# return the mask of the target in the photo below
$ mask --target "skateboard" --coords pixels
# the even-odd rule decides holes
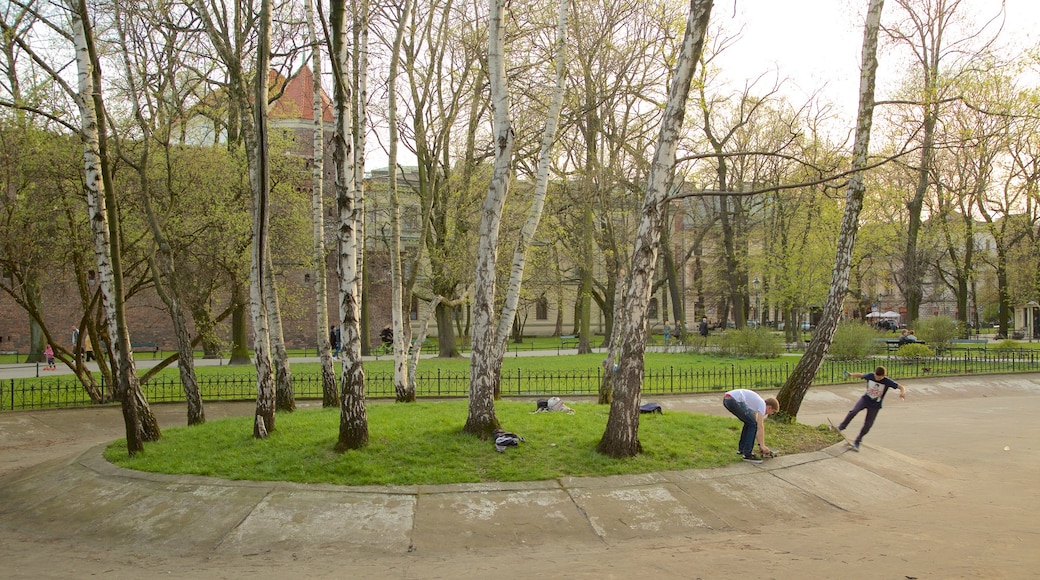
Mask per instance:
[[[845,435],[843,431],[839,430],[835,424],[828,417],[827,419],[832,429],[840,434],[844,440],[850,447],[854,447],[853,441],[852,441]]]

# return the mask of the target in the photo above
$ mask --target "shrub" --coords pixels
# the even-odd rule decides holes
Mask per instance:
[[[935,356],[934,352],[928,345],[922,344],[909,343],[899,347],[896,356],[904,360],[915,360],[925,358],[931,358]]]
[[[879,352],[881,345],[874,340],[883,336],[872,327],[858,322],[843,322],[838,326],[829,350],[829,356],[836,360],[858,360],[867,358]]]
[[[965,329],[961,323],[947,316],[936,316],[916,321],[917,329],[916,334],[923,340],[940,350],[952,340],[965,335]]]
[[[730,330],[724,333],[719,341],[718,354],[725,356],[736,356],[774,358],[779,356],[783,348],[780,338],[767,330],[760,328],[756,329]]]
[[[1015,351],[1020,348],[1018,343],[1013,340],[1008,339],[1001,341],[992,347],[990,347],[994,350],[999,351]]]

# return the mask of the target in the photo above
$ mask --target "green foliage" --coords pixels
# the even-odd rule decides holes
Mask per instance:
[[[774,358],[779,356],[783,349],[782,343],[779,337],[767,330],[761,328],[751,329],[746,328],[742,330],[731,330],[724,332],[719,340],[718,354],[726,356]]]
[[[928,345],[916,343],[909,343],[899,347],[896,356],[903,360],[917,360],[927,358],[931,358],[935,356],[934,351]]]
[[[843,322],[838,326],[829,350],[829,356],[836,360],[861,360],[877,354],[881,346],[874,340],[882,336],[873,327],[857,322]]]
[[[922,319],[914,323],[916,331],[915,334],[923,340],[941,350],[946,345],[952,340],[960,337],[965,336],[965,330],[963,325],[958,321],[946,316],[934,316],[934,317]]]
[[[1020,343],[1010,339],[1006,339],[999,342],[995,345],[991,347],[991,350],[1004,353],[1016,351],[1021,348]]]
[[[645,452],[634,458],[618,460],[593,452],[606,424],[610,406],[567,402],[577,413],[531,413],[535,402],[497,401],[495,410],[504,428],[525,437],[525,442],[502,453],[495,452],[493,443],[461,432],[468,406],[464,400],[406,404],[368,404],[370,444],[361,450],[333,453],[339,409],[313,409],[278,415],[278,429],[265,441],[252,438],[251,417],[216,420],[198,426],[166,429],[161,440],[147,444],[145,452],[129,459],[123,442],[116,442],[105,451],[106,459],[124,467],[152,472],[193,474],[237,480],[273,480],[350,485],[395,485],[544,480],[568,476],[600,476],[720,466],[740,460],[734,453],[741,425],[735,418],[670,411],[640,417],[640,439]],[[819,449],[835,442],[834,435],[806,425],[767,425],[767,444],[790,453]]]

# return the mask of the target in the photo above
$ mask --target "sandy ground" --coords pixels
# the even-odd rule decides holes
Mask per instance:
[[[29,527],[13,529],[0,523],[0,578],[139,577],[192,578],[529,578],[543,576],[566,578],[871,578],[912,579],[941,578],[1034,578],[1040,568],[1040,506],[1036,485],[1040,478],[1040,429],[1034,419],[1040,411],[1040,376],[906,381],[911,393],[906,403],[890,396],[856,461],[868,462],[892,451],[930,466],[937,480],[920,482],[913,493],[853,510],[830,510],[747,530],[722,532],[694,537],[670,535],[615,544],[547,542],[536,549],[520,545],[442,553],[423,552],[388,554],[328,549],[296,553],[274,549],[246,555],[206,554],[169,555],[178,551],[141,545],[132,550],[100,548],[96,538],[42,536]],[[65,463],[97,444],[120,436],[111,409],[0,414],[6,424],[45,415],[45,425],[30,439],[11,440],[0,427],[0,477]],[[802,423],[821,424],[829,417],[838,421],[859,393],[857,385],[811,390],[798,417]],[[665,409],[723,413],[715,395],[664,399]],[[208,417],[250,413],[251,404],[207,405]],[[156,410],[165,426],[183,423],[183,409],[165,406]],[[849,429],[853,436],[861,423],[861,417]]]

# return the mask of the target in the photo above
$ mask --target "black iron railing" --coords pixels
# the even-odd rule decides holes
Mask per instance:
[[[924,377],[1040,372],[1040,350],[1001,351],[969,350],[959,355],[905,360],[895,356],[879,357],[858,361],[827,361],[820,367],[813,384],[831,384],[855,381],[844,377],[844,372],[869,372],[879,365],[887,366],[889,376],[901,380]],[[685,394],[719,392],[735,388],[770,390],[781,387],[797,363],[793,361],[770,364],[725,364],[707,369],[648,368],[644,373],[643,394]],[[0,409],[5,410],[74,407],[109,402],[93,400],[73,375],[28,379],[8,379],[0,382]],[[512,396],[596,395],[603,379],[602,370],[598,367],[587,371],[566,372],[518,369],[502,374],[500,388],[503,396]],[[256,396],[256,380],[251,375],[205,375],[198,379],[204,401],[253,400]],[[425,371],[420,370],[416,378],[416,395],[420,398],[467,397],[469,388],[469,372]],[[178,402],[185,400],[181,384],[178,378],[154,378],[141,386],[148,400],[155,403]],[[366,377],[366,396],[375,399],[396,397],[392,373],[368,373]],[[321,375],[293,373],[294,396],[301,400],[322,398]],[[109,389],[102,383],[97,392],[108,393]]]

